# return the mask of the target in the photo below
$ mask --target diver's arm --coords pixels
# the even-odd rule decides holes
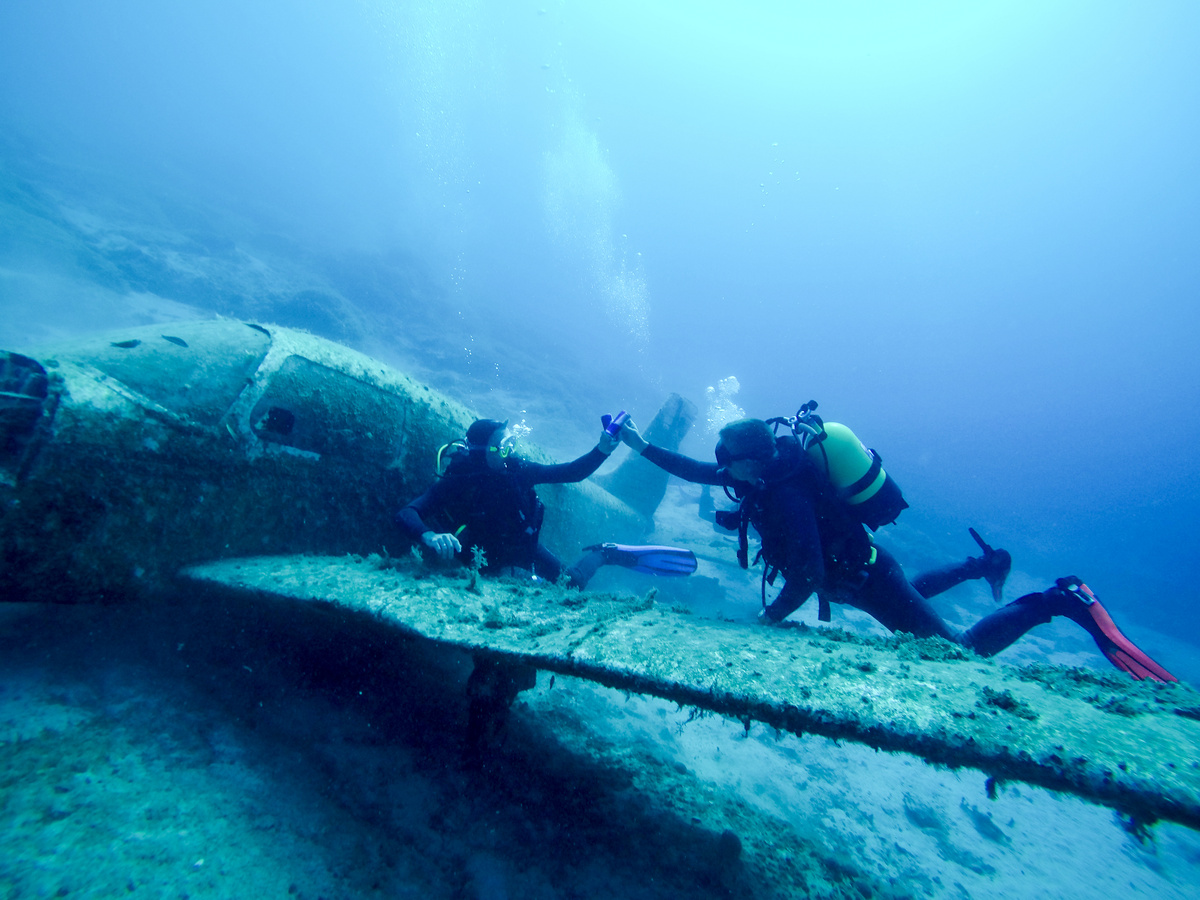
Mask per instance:
[[[433,550],[440,558],[449,560],[461,551],[461,545],[455,534],[439,533],[428,527],[421,514],[429,514],[442,506],[445,482],[438,482],[395,514],[394,520],[414,541],[418,541]]]
[[[725,484],[720,467],[715,463],[705,463],[666,449],[647,444],[640,454],[646,459],[673,475],[693,483],[716,485]]]
[[[774,602],[767,607],[766,617],[772,621],[780,621],[804,603],[825,581],[825,565],[816,513],[810,497],[795,485],[783,484],[775,487],[765,502],[764,518],[760,532],[765,531],[772,539],[764,538],[764,545],[770,548],[769,563],[779,569],[785,580],[785,584]]]
[[[415,540],[421,539],[422,535],[430,530],[423,520],[415,505],[415,502],[398,511],[394,517],[395,523],[407,533],[409,537]]]
[[[619,433],[620,440],[631,448],[635,453],[642,454],[649,445],[649,444],[641,435],[635,424],[630,417],[626,417],[623,421]]]
[[[521,478],[529,485],[553,483],[573,483],[583,481],[595,472],[620,443],[619,438],[602,429],[597,445],[590,451],[572,462],[560,464],[540,464],[522,460],[520,464]]]
[[[626,418],[621,425],[620,439],[636,453],[671,474],[693,483],[716,485],[725,484],[718,466],[714,464],[704,463],[665,449],[657,447],[647,442],[630,418]]]
[[[598,446],[572,462],[557,464],[541,464],[520,460],[521,479],[528,484],[571,483],[583,481],[595,472],[609,456]]]

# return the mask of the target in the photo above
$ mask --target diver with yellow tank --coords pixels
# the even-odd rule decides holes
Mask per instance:
[[[872,540],[871,530],[894,521],[907,504],[876,453],[863,446],[848,427],[820,420],[811,401],[790,418],[737,420],[721,429],[715,451],[716,463],[705,463],[648,443],[628,418],[622,425],[620,439],[644,458],[677,477],[694,483],[722,486],[738,508],[718,515],[717,524],[739,533],[738,561],[744,569],[750,566],[747,532],[753,526],[762,540],[755,562],[763,561],[763,620],[778,624],[815,593],[821,606],[820,619],[828,622],[830,603],[846,604],[864,611],[888,628],[922,637],[937,636],[963,645],[986,657],[1002,651],[1035,626],[1064,615],[1087,630],[1109,661],[1136,679],[1177,680],[1123,635],[1090,589],[1076,577],[1061,578],[1048,590],[1023,596],[987,616],[960,634],[954,634],[926,598],[970,577],[987,577],[996,596],[1012,562],[1006,552],[992,549],[972,530],[985,555],[960,566],[925,575],[910,583],[896,559]],[[773,602],[766,604],[766,588],[781,576],[785,582]]]
[[[876,451],[865,446],[848,426],[833,422],[826,423],[816,413],[817,401],[809,401],[800,408],[794,417],[776,417],[766,421],[778,433],[779,426],[787,426],[797,438],[802,448],[818,465],[840,497],[871,532],[893,522],[908,505],[898,485],[882,467],[882,459]],[[969,532],[982,551],[983,555],[925,572],[910,581],[912,586],[927,599],[968,580],[982,579],[988,582],[995,602],[1002,600],[1003,587],[1011,568],[1011,555],[1005,550],[990,547],[972,527]],[[828,604],[822,605],[822,621],[829,621]]]

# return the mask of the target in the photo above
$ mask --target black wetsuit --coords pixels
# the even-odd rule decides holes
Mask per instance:
[[[514,456],[507,458],[504,469],[492,470],[478,452],[456,460],[443,477],[396,514],[395,520],[416,542],[427,531],[456,534],[461,544],[459,559],[470,565],[473,559],[473,547],[480,547],[488,560],[483,574],[494,574],[513,568],[524,569],[550,581],[557,580],[563,569],[561,561],[537,543],[545,510],[533,487],[538,484],[579,482],[592,475],[608,457],[596,447],[570,463],[546,465],[527,461]]]
[[[792,435],[777,437],[777,454],[756,486],[732,480],[716,463],[705,463],[650,445],[643,451],[642,457],[688,482],[727,486],[742,503],[742,508],[762,540],[761,556],[770,571],[775,570],[786,579],[780,593],[764,612],[771,621],[779,622],[816,593],[824,603],[841,603],[863,610],[892,631],[903,631],[921,637],[939,636],[971,647],[988,656],[1003,649],[1035,625],[1049,621],[1052,613],[1032,600],[1040,594],[1024,597],[988,616],[964,633],[956,635],[915,587],[910,584],[898,562],[884,549],[873,544],[866,530],[839,499],[832,486]]]

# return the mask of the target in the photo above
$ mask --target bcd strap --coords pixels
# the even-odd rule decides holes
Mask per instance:
[[[763,569],[763,573],[761,579],[761,600],[763,609],[767,609],[766,596],[768,583],[773,587],[776,579],[779,573],[779,568],[766,564]],[[761,550],[756,556],[755,565],[757,565],[762,556]]]
[[[866,473],[855,482],[841,490],[842,498],[852,502],[854,497],[866,490],[875,480],[882,468],[882,460],[878,453],[870,448],[869,453],[873,459]]]
[[[749,510],[744,499],[739,506],[738,539],[737,559],[741,568],[749,569],[748,550],[748,536]]]
[[[818,592],[818,619],[822,622],[831,622],[831,613],[830,602],[822,593]]]

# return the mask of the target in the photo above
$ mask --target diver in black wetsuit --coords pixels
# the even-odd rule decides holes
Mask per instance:
[[[620,441],[604,430],[596,447],[570,463],[547,465],[526,461],[515,454],[516,440],[505,421],[477,419],[467,431],[465,445],[451,445],[456,452],[442,478],[397,513],[394,520],[414,539],[432,550],[443,560],[458,559],[468,565],[473,563],[472,549],[478,547],[486,556],[486,574],[504,574],[520,569],[553,583],[564,572],[564,564],[538,541],[545,510],[533,487],[538,484],[580,482],[594,474]],[[592,550],[567,572],[572,586],[583,587],[605,561],[602,551]]]
[[[998,653],[1035,626],[1064,614],[1087,630],[1110,662],[1138,679],[1177,680],[1131,643],[1118,629],[1087,586],[1075,578],[1063,578],[1045,592],[1025,595],[986,617],[961,634],[954,634],[887,551],[873,544],[871,537],[791,433],[777,438],[765,420],[742,419],[722,428],[716,450],[717,463],[704,463],[648,444],[628,419],[622,427],[621,439],[647,460],[689,482],[726,486],[740,502],[741,517],[739,561],[747,567],[746,526],[753,525],[762,539],[761,557],[768,568],[786,580],[778,597],[763,610],[766,621],[777,624],[816,592],[825,618],[828,603],[843,603],[865,611],[892,631],[904,631],[920,637],[938,636],[961,644],[986,657]],[[941,583],[947,587],[964,579],[944,573],[916,581],[932,594]]]
[[[581,482],[595,472],[617,445],[619,424],[604,416],[605,427],[595,448],[572,462],[550,465],[531,462],[515,454],[516,439],[505,422],[483,418],[472,423],[463,442],[457,442],[439,450],[439,470],[449,451],[449,463],[439,480],[396,514],[395,521],[411,536],[447,562],[456,558],[471,566],[476,547],[485,555],[484,575],[527,573],[554,583],[564,574],[564,564],[538,542],[545,509],[533,487],[538,484]],[[660,546],[639,546],[604,543],[585,548],[586,554],[566,571],[569,586],[582,589],[602,565],[618,565],[644,573],[665,576],[683,576],[695,571],[696,559],[692,551]]]
[[[531,462],[515,455],[516,439],[505,421],[478,419],[468,428],[465,441],[451,444],[439,451],[439,480],[395,515],[396,524],[444,561],[458,560],[471,565],[477,548],[486,557],[485,575],[525,574],[555,582],[564,572],[563,562],[538,542],[545,509],[533,487],[538,484],[580,482],[592,475],[618,445],[617,426],[607,416],[597,446],[572,462],[550,465]],[[467,684],[468,705],[467,749],[470,756],[481,762],[502,743],[509,708],[519,692],[535,686],[536,672],[532,666],[506,661],[482,652],[475,655],[475,665]],[[697,567],[692,551],[656,546],[631,546],[606,543],[585,549],[585,555],[566,571],[569,586],[582,589],[601,566],[612,563],[655,575],[687,575]],[[444,473],[440,467],[449,450],[449,461]]]
[[[538,541],[545,510],[534,489],[535,484],[580,482],[595,472],[619,442],[605,430],[595,448],[569,464],[547,465],[526,461],[515,455],[516,439],[505,421],[478,419],[468,428],[465,442],[448,445],[439,452],[439,480],[395,515],[395,520],[408,534],[447,562],[456,558],[468,565],[484,562],[486,574],[513,574],[520,572],[557,582],[564,565]],[[535,668],[477,652],[467,685],[468,711],[466,750],[469,759],[481,763],[503,743],[510,706],[519,692],[536,685]],[[571,585],[582,587],[605,561],[602,552],[593,549],[568,573]],[[451,456],[444,473],[440,466],[448,450]],[[484,554],[484,560],[474,559],[477,550]]]
[[[982,579],[988,583],[995,601],[1000,603],[1005,582],[1011,570],[1012,560],[1007,550],[991,548],[973,528],[968,528],[970,534],[983,550],[982,556],[968,557],[963,561],[930,570],[911,580],[912,585],[923,598],[935,596],[969,580]],[[713,523],[714,530],[720,531],[724,530],[717,520],[726,512],[716,510],[710,491],[710,485],[705,484],[699,502],[699,513],[701,518]]]

